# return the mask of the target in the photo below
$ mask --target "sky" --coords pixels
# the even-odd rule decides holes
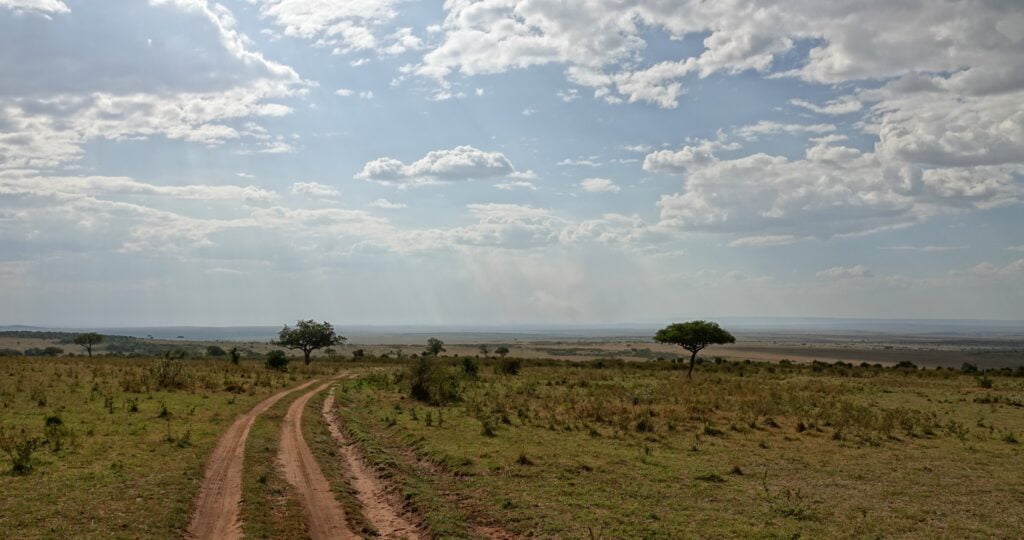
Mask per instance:
[[[454,0],[443,2],[402,0],[0,0],[0,324],[104,326],[277,324],[307,317],[344,324],[558,324],[643,323],[732,316],[1024,319],[1024,4],[1016,0]]]

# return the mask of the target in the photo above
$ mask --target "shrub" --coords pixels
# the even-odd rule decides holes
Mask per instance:
[[[33,468],[32,454],[42,445],[42,441],[38,438],[28,436],[27,432],[23,429],[16,433],[5,433],[0,427],[0,450],[4,451],[10,459],[12,464],[11,472],[16,475],[22,475],[30,473]]]
[[[274,350],[266,354],[266,368],[279,371],[287,371],[287,367],[290,361],[287,355],[282,351],[278,350]]]
[[[898,369],[905,369],[916,370],[917,366],[913,362],[907,361],[902,361],[893,366]]]
[[[226,356],[227,352],[221,347],[216,345],[211,345],[206,348],[206,355],[212,357],[217,357]]]
[[[233,347],[228,351],[228,355],[232,364],[238,365],[240,361],[241,353],[237,347]]]
[[[164,359],[149,369],[149,376],[158,389],[178,389],[187,387],[189,380],[188,375],[182,362],[168,354]]]
[[[465,375],[469,377],[474,379],[478,377],[479,370],[479,366],[477,362],[472,358],[468,357],[464,357],[462,360],[462,369]]]
[[[981,388],[990,389],[993,387],[993,380],[986,375],[982,375],[978,380],[978,383]]]
[[[457,377],[433,358],[425,356],[417,359],[410,367],[408,373],[408,378],[410,382],[410,394],[414,399],[434,405],[443,405],[461,400],[461,389]]]
[[[62,418],[56,414],[45,418],[44,423],[44,436],[46,443],[53,452],[59,452],[63,447],[65,439],[69,433],[63,422]]]
[[[961,367],[961,373],[976,373],[979,371],[977,365],[968,362],[964,362]]]
[[[498,368],[500,373],[508,375],[517,375],[520,371],[522,367],[522,359],[502,357],[499,361]]]

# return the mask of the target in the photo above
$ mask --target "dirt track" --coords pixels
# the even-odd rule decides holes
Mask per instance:
[[[305,388],[315,381],[310,381],[301,385],[275,394],[262,401],[249,411],[239,417],[235,421],[221,437],[208,462],[192,519],[186,533],[186,538],[201,539],[237,539],[242,537],[239,516],[239,506],[241,499],[241,483],[245,444],[249,432],[256,418],[290,392]]]
[[[375,473],[366,465],[355,446],[348,441],[341,431],[333,412],[334,395],[329,395],[324,401],[322,414],[333,437],[340,447],[342,457],[351,476],[350,481],[361,504],[364,515],[382,537],[392,539],[419,539],[423,537],[415,527],[390,500],[385,489]]]
[[[282,424],[280,451],[278,457],[286,479],[297,491],[306,511],[310,535],[314,540],[325,539],[350,538],[355,539],[359,537],[350,531],[346,523],[344,510],[334,497],[330,486],[311,451],[305,441],[302,428],[302,414],[308,402],[314,395],[328,387],[333,382],[326,382],[298,398],[290,405]]]

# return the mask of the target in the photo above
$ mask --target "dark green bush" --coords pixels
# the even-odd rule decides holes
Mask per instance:
[[[212,357],[217,357],[226,356],[227,352],[221,347],[216,345],[211,345],[206,347],[206,355]]]
[[[290,361],[287,355],[282,351],[278,350],[274,350],[266,354],[266,368],[279,371],[287,371],[287,367]]]
[[[499,360],[498,367],[498,371],[503,374],[510,375],[516,375],[521,371],[522,365],[522,359],[503,357]]]
[[[469,377],[474,379],[478,377],[479,370],[479,366],[475,359],[468,357],[464,357],[462,360],[462,369],[465,375]]]
[[[410,395],[417,400],[434,405],[441,405],[461,401],[461,389],[457,376],[434,358],[425,356],[419,358],[409,367],[408,378],[410,385]]]

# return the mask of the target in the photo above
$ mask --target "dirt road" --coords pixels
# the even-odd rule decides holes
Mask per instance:
[[[290,406],[282,423],[280,451],[278,456],[286,479],[297,491],[306,511],[310,535],[314,540],[325,539],[355,539],[360,538],[349,530],[345,520],[345,513],[331,491],[330,485],[324,476],[303,435],[302,420],[303,411],[311,398],[333,383],[328,382],[320,385],[295,400]]]
[[[237,539],[242,537],[239,518],[239,506],[241,499],[241,484],[245,445],[248,434],[256,418],[290,392],[304,388],[316,381],[309,381],[294,388],[282,391],[263,400],[252,409],[238,418],[221,437],[208,462],[194,513],[186,534],[187,539]]]
[[[340,447],[342,458],[351,475],[350,481],[361,504],[364,515],[383,538],[394,539],[419,539],[423,537],[417,529],[392,502],[377,475],[368,467],[357,449],[343,434],[333,413],[334,395],[329,395],[324,401],[322,414],[333,437]]]

